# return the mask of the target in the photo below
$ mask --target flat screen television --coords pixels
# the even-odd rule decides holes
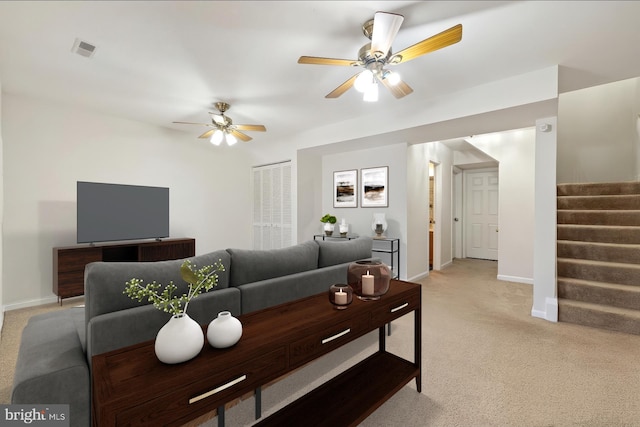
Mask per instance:
[[[145,239],[157,239],[169,237],[169,188],[77,181],[77,243],[85,243]]]

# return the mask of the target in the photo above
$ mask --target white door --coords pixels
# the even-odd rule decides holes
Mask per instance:
[[[494,169],[484,169],[475,171],[465,171],[465,243],[466,257],[493,260],[498,260],[498,171]]]
[[[253,249],[272,249],[286,247],[292,245],[291,184],[291,162],[285,162],[272,165],[253,167]]]

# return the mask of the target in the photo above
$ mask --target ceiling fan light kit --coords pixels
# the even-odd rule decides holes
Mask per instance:
[[[329,98],[336,98],[340,96],[352,87],[363,94],[363,101],[378,101],[378,82],[382,83],[397,99],[401,98],[413,92],[412,88],[402,80],[399,74],[386,69],[385,66],[399,64],[459,42],[462,37],[462,24],[457,25],[393,54],[391,47],[404,19],[402,15],[384,12],[376,12],[373,19],[365,22],[362,27],[363,34],[372,41],[359,49],[357,60],[301,56],[297,62],[301,64],[348,66],[355,66],[364,68],[324,97]]]
[[[224,114],[230,107],[229,103],[221,102],[216,102],[214,105],[220,114],[210,112],[212,120],[211,124],[205,123],[198,123],[175,121],[172,123],[183,124],[187,124],[203,126],[214,128],[205,132],[198,137],[204,139],[208,138],[212,145],[219,146],[224,139],[229,147],[236,144],[239,139],[245,142],[252,140],[252,138],[241,131],[258,131],[265,132],[267,128],[263,125],[234,124],[231,118]]]

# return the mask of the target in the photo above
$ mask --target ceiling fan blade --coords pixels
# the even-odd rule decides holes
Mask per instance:
[[[417,57],[440,49],[456,43],[460,41],[462,37],[462,25],[459,24],[442,32],[398,52],[391,57],[389,61],[391,63],[401,63],[406,62]]]
[[[354,83],[356,79],[360,73],[357,73],[349,79],[343,83],[331,92],[324,97],[327,98],[336,98],[340,96],[353,86]]]
[[[413,92],[413,89],[403,81],[400,81],[393,85],[389,83],[387,79],[379,79],[384,85],[393,95],[397,99],[401,98]]]
[[[265,132],[267,128],[263,125],[259,125],[241,124],[234,124],[236,125],[232,125],[238,130],[251,131],[260,131]]]
[[[229,130],[229,133],[236,137],[236,138],[241,140],[245,142],[252,140],[253,139],[249,136],[243,133],[236,130]]]
[[[346,66],[353,66],[358,65],[358,61],[356,60],[339,59],[331,58],[315,57],[305,56],[301,56],[298,61],[299,64],[325,65]]]
[[[371,53],[380,52],[380,57],[385,57],[391,46],[400,28],[404,19],[403,15],[383,12],[377,12],[374,16],[373,30],[371,38]]]
[[[180,124],[188,124],[204,126],[212,126],[211,124],[203,123],[184,122],[179,121],[175,121],[171,123]]]
[[[199,138],[204,138],[202,139],[210,138],[212,134],[217,130],[215,129],[210,129],[198,137]]]

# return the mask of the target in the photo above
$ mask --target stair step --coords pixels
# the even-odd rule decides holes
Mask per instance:
[[[600,195],[623,194],[640,194],[640,181],[629,181],[627,182],[599,183],[573,183],[557,184],[557,192],[558,196],[583,195]]]
[[[640,226],[614,226],[592,225],[562,224],[557,224],[557,240],[565,240],[589,242],[611,243],[630,244],[640,244]]]
[[[558,320],[561,322],[567,322],[587,326],[631,334],[640,335],[640,311],[614,307],[598,304],[570,300],[558,298]]]
[[[640,244],[626,244],[608,243],[558,240],[557,245],[557,257],[610,262],[640,264]]]
[[[610,283],[614,283],[635,286],[640,286],[640,265],[634,264],[597,261],[572,259],[568,258],[557,258],[557,276],[562,277],[579,279]]]
[[[625,209],[636,210],[640,205],[640,194],[631,194],[627,195],[610,195],[588,196],[557,196],[557,209],[595,209],[616,210]]]
[[[614,210],[602,209],[600,210],[557,210],[557,218],[558,224],[602,225],[623,226],[640,226],[640,210]]]
[[[558,297],[564,299],[583,302],[607,305],[615,307],[631,309],[640,309],[640,286],[623,285],[614,283],[608,283],[562,277],[558,277],[557,284]]]

